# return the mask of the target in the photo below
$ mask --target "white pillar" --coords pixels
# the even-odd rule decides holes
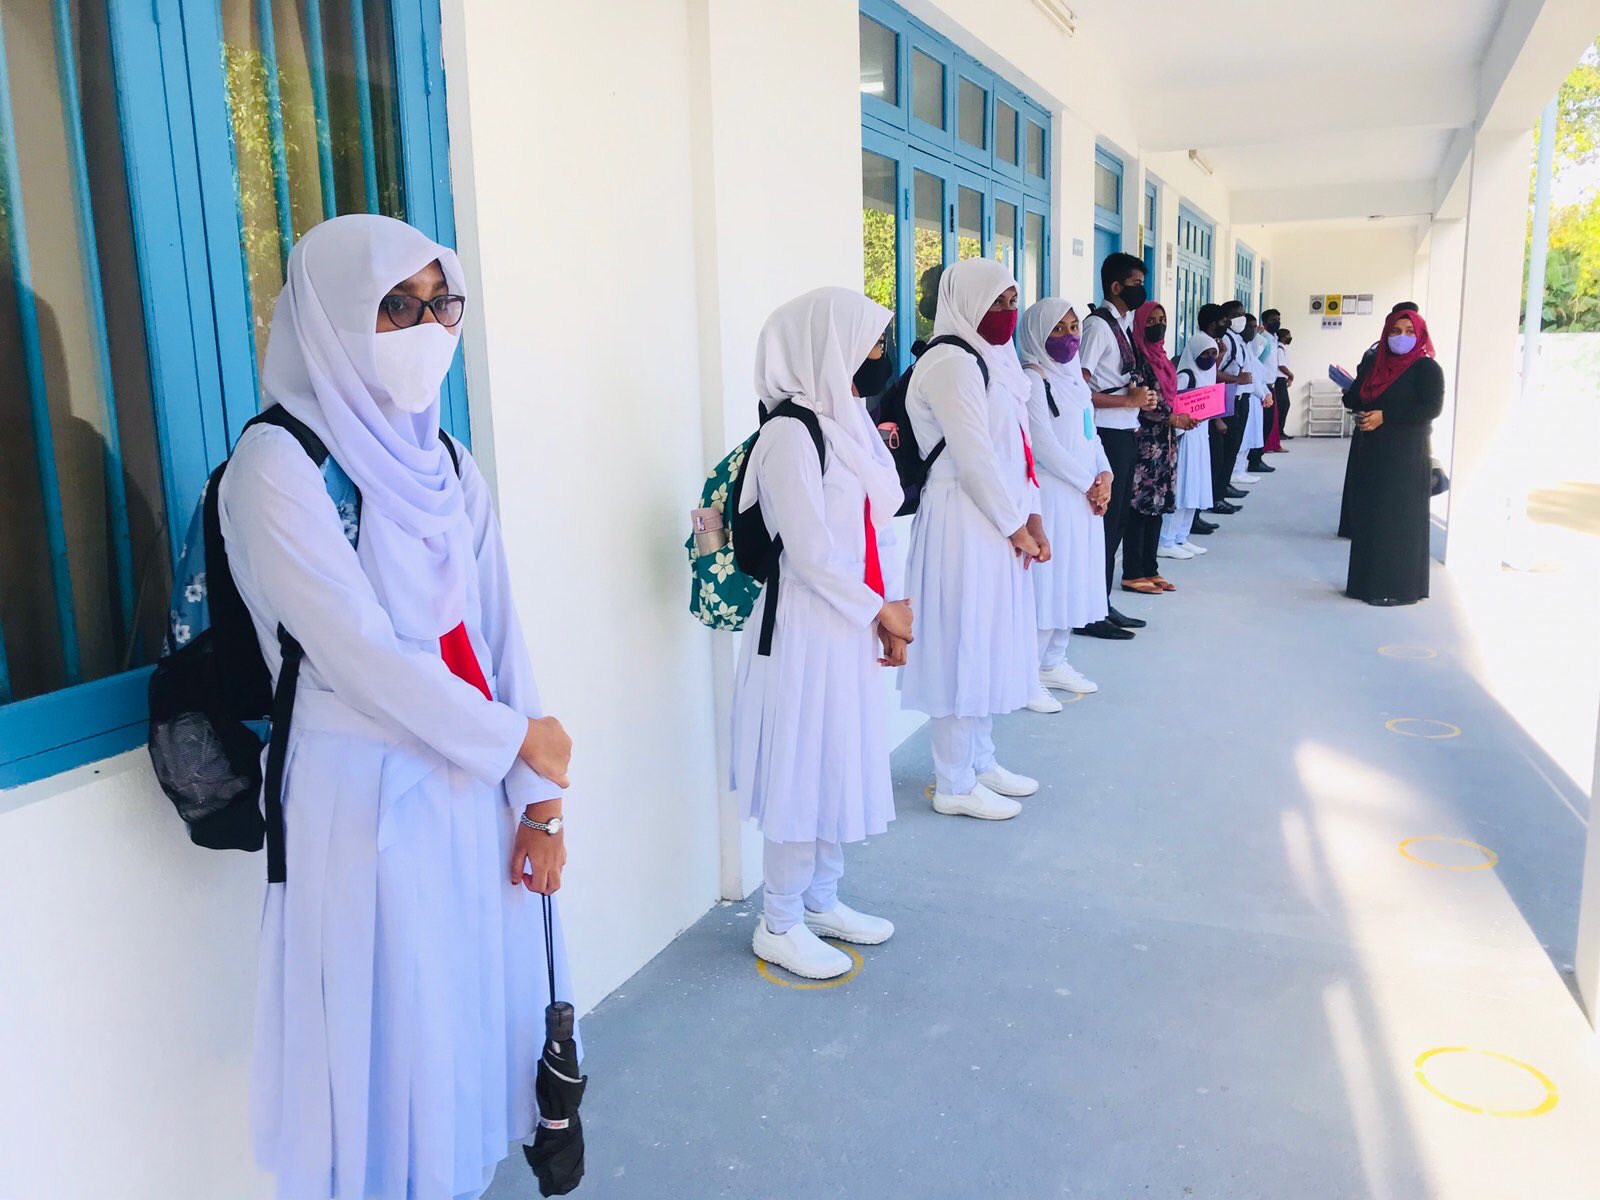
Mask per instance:
[[[1434,427],[1433,442],[1434,452],[1444,463],[1447,471],[1453,471],[1453,443],[1455,416],[1459,390],[1455,374],[1460,337],[1466,222],[1461,218],[1440,218],[1434,220],[1430,231],[1425,298],[1419,298],[1428,321],[1438,360],[1445,370],[1447,381],[1444,411]]]
[[[1452,569],[1475,571],[1498,568],[1504,548],[1508,487],[1504,470],[1516,384],[1516,358],[1532,131],[1480,131],[1475,137],[1470,168],[1462,278],[1452,463],[1453,469],[1446,562]]]

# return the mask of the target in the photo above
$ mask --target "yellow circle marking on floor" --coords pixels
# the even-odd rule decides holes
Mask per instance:
[[[1460,736],[1462,732],[1461,728],[1451,723],[1424,718],[1403,717],[1391,719],[1384,724],[1388,731],[1405,736],[1430,740],[1447,740]],[[1410,726],[1433,727],[1444,732],[1423,732]]]
[[[1087,693],[1068,693],[1065,698],[1058,694],[1052,691],[1052,695],[1064,705],[1076,703],[1085,699]]]
[[[1498,865],[1499,857],[1497,853],[1484,845],[1471,840],[1440,835],[1423,835],[1402,840],[1398,846],[1399,852],[1412,862],[1429,867],[1454,871],[1475,871],[1491,869]],[[1423,858],[1412,852],[1411,847],[1422,842],[1436,842],[1469,847],[1483,854],[1485,861],[1479,863],[1457,864],[1442,863]]]
[[[1421,1085],[1438,1098],[1465,1112],[1499,1118],[1526,1118],[1544,1115],[1554,1109],[1559,1101],[1559,1090],[1552,1080],[1530,1064],[1504,1054],[1461,1046],[1448,1046],[1431,1049],[1419,1055],[1414,1064],[1415,1077]],[[1477,1055],[1506,1063],[1528,1074],[1544,1088],[1545,1094],[1541,1102],[1531,1108],[1519,1109],[1495,1109],[1472,1104],[1444,1092],[1428,1078],[1425,1068],[1430,1060],[1441,1055],[1463,1053]]]
[[[829,939],[822,939],[845,953],[853,962],[852,969],[845,974],[829,980],[815,981],[798,981],[800,977],[786,978],[773,970],[766,961],[757,958],[756,963],[758,973],[771,984],[795,990],[824,990],[839,987],[855,978],[863,969],[864,961],[859,952],[849,945]]]
[[[1437,658],[1438,652],[1430,647],[1397,644],[1379,646],[1378,651],[1380,655],[1404,660],[1419,661]]]

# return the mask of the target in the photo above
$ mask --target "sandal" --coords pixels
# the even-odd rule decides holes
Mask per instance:
[[[1161,592],[1172,592],[1177,590],[1176,586],[1162,577],[1158,575],[1150,578],[1149,582],[1153,583],[1158,587]]]
[[[1158,595],[1163,593],[1164,589],[1150,577],[1145,579],[1123,580],[1121,586],[1124,591],[1147,595]]]

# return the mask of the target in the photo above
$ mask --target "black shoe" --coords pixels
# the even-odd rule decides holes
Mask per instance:
[[[1226,515],[1231,515],[1241,511],[1241,506],[1230,503],[1231,502],[1223,501],[1205,511],[1215,514]]]
[[[1073,634],[1108,640],[1130,640],[1136,635],[1130,630],[1121,628],[1108,620],[1099,620],[1087,626],[1074,629]]]
[[[1280,433],[1280,440],[1295,440],[1297,435],[1291,435],[1284,433]]]
[[[1113,607],[1108,607],[1108,614],[1107,621],[1125,630],[1143,628],[1147,626],[1147,621],[1137,618],[1129,617],[1121,613]]]
[[[1191,534],[1200,534],[1214,532],[1219,526],[1215,523],[1208,522],[1196,515],[1193,519],[1191,525]]]
[[[1253,473],[1275,473],[1276,468],[1263,463],[1251,463],[1248,470]]]
[[[1231,484],[1225,485],[1223,494],[1225,499],[1230,500],[1243,499],[1249,495],[1249,491],[1244,489],[1239,488]]]
[[[1207,536],[1213,534],[1219,527],[1217,524],[1207,523],[1202,526],[1197,525],[1191,529],[1190,536]]]

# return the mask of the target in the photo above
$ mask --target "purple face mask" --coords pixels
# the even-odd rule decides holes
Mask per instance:
[[[1417,337],[1412,334],[1392,334],[1387,339],[1388,347],[1392,353],[1398,356],[1408,355],[1415,347],[1417,343]]]
[[[1047,353],[1051,359],[1061,364],[1067,364],[1077,355],[1080,347],[1080,334],[1068,334],[1067,335],[1051,336],[1046,339],[1045,346]]]

